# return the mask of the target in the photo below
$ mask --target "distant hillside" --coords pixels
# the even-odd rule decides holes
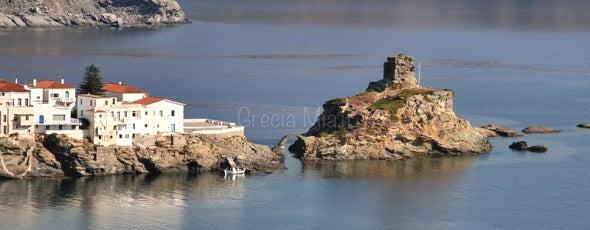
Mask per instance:
[[[123,27],[152,27],[164,24],[179,24],[188,22],[183,11],[178,3],[174,0],[0,0],[0,28],[19,27],[44,27],[67,26],[100,26]]]

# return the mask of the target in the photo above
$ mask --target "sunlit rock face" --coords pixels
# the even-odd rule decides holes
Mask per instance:
[[[43,0],[39,1],[27,0],[19,1],[0,1],[0,28],[15,27],[31,27],[90,26],[129,27],[155,27],[166,24],[180,24],[189,22],[186,18],[184,12],[178,3],[174,0],[67,0]]]
[[[415,70],[412,57],[404,54],[393,57],[389,57],[384,64],[384,74],[383,79],[370,83],[367,91],[355,96],[330,100],[323,105],[324,112],[318,117],[317,122],[289,149],[305,160],[328,159],[401,159],[421,155],[453,155],[486,153],[492,149],[487,137],[479,132],[467,121],[457,116],[453,110],[453,101],[454,91],[446,89],[442,90],[422,87],[418,84],[415,75]]]

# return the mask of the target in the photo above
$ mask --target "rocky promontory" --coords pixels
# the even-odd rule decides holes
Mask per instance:
[[[316,122],[306,133],[299,136],[297,141],[288,149],[304,160],[328,159],[333,160],[356,159],[401,159],[419,155],[453,155],[486,153],[492,149],[487,137],[474,128],[468,121],[457,116],[453,110],[453,101],[454,91],[447,89],[440,90],[420,86],[416,80],[413,60],[411,56],[401,54],[394,57],[389,57],[384,64],[384,74],[383,79],[370,83],[366,92],[351,97],[339,98],[328,101],[323,105],[323,112],[318,118]]]
[[[50,135],[40,136],[35,140],[18,140],[8,137],[0,137],[0,177],[9,178],[98,176],[104,175],[152,173],[199,172],[221,170],[227,167],[226,158],[232,158],[238,164],[244,167],[251,172],[269,172],[284,168],[282,161],[284,156],[273,152],[268,146],[249,143],[246,138],[242,136],[224,137],[211,137],[203,135],[190,135],[158,136],[142,142],[150,145],[143,145],[137,144],[132,147],[110,146],[105,147],[94,145],[86,141],[72,139],[62,136]]]
[[[23,27],[96,26],[121,27],[154,27],[166,24],[180,24],[189,22],[179,4],[174,0],[0,0],[0,28]]]

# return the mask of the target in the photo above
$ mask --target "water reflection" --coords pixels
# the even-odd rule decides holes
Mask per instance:
[[[403,161],[381,161],[377,160],[361,161],[319,161],[305,162],[303,168],[304,175],[312,177],[320,175],[327,178],[367,178],[390,177],[409,177],[417,175],[434,174],[449,174],[466,170],[471,167],[477,156],[462,156],[460,157],[441,157],[433,158],[429,157],[408,159]]]
[[[69,223],[68,228],[83,228],[112,229],[148,225],[157,228],[180,228],[185,217],[183,211],[190,196],[200,196],[209,197],[213,200],[240,199],[243,195],[243,178],[229,178],[225,180],[217,174],[206,174],[201,176],[175,175],[165,175],[154,177],[147,175],[128,175],[55,180],[49,179],[19,180],[0,181],[0,210],[3,220],[11,220],[8,227],[18,229],[25,227],[43,226],[45,219],[55,217]]]

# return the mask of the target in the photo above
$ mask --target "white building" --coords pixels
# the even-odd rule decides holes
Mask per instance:
[[[33,132],[35,123],[33,117],[34,112],[32,107],[30,105],[30,91],[21,85],[6,80],[0,79],[0,136],[21,135],[30,136]]]
[[[131,146],[133,142],[133,138],[149,135],[155,135],[177,133],[183,133],[184,109],[184,104],[163,98],[149,96],[143,91],[131,86],[119,84],[111,84],[102,88],[106,90],[104,96],[85,94],[77,94],[76,111],[78,117],[87,119],[89,123],[89,131],[86,135],[93,143],[106,146],[115,144],[125,146]],[[139,98],[138,100],[129,101],[129,100]]]
[[[74,87],[56,81],[43,81],[38,84],[35,79],[29,86],[24,86],[17,83],[4,80],[0,80],[0,132],[3,136],[16,135],[27,138],[33,138],[35,133],[42,134],[49,134],[56,133],[79,139],[83,138],[82,132],[79,128],[80,124],[77,119],[71,119],[71,108],[74,104],[73,95],[75,91]]]
[[[65,135],[74,138],[79,139],[83,139],[83,133],[80,129],[81,122],[71,116],[73,106],[75,105],[75,87],[64,83],[63,79],[59,81],[45,80],[37,82],[36,80],[24,87],[30,91],[31,105],[33,108],[33,113],[35,120],[35,133],[48,135],[53,133]]]
[[[135,87],[129,85],[123,84],[120,81],[118,84],[114,83],[108,83],[104,84],[102,89],[105,90],[104,95],[109,96],[116,97],[118,101],[129,102],[135,101],[143,98],[147,96],[147,93],[144,91]]]

